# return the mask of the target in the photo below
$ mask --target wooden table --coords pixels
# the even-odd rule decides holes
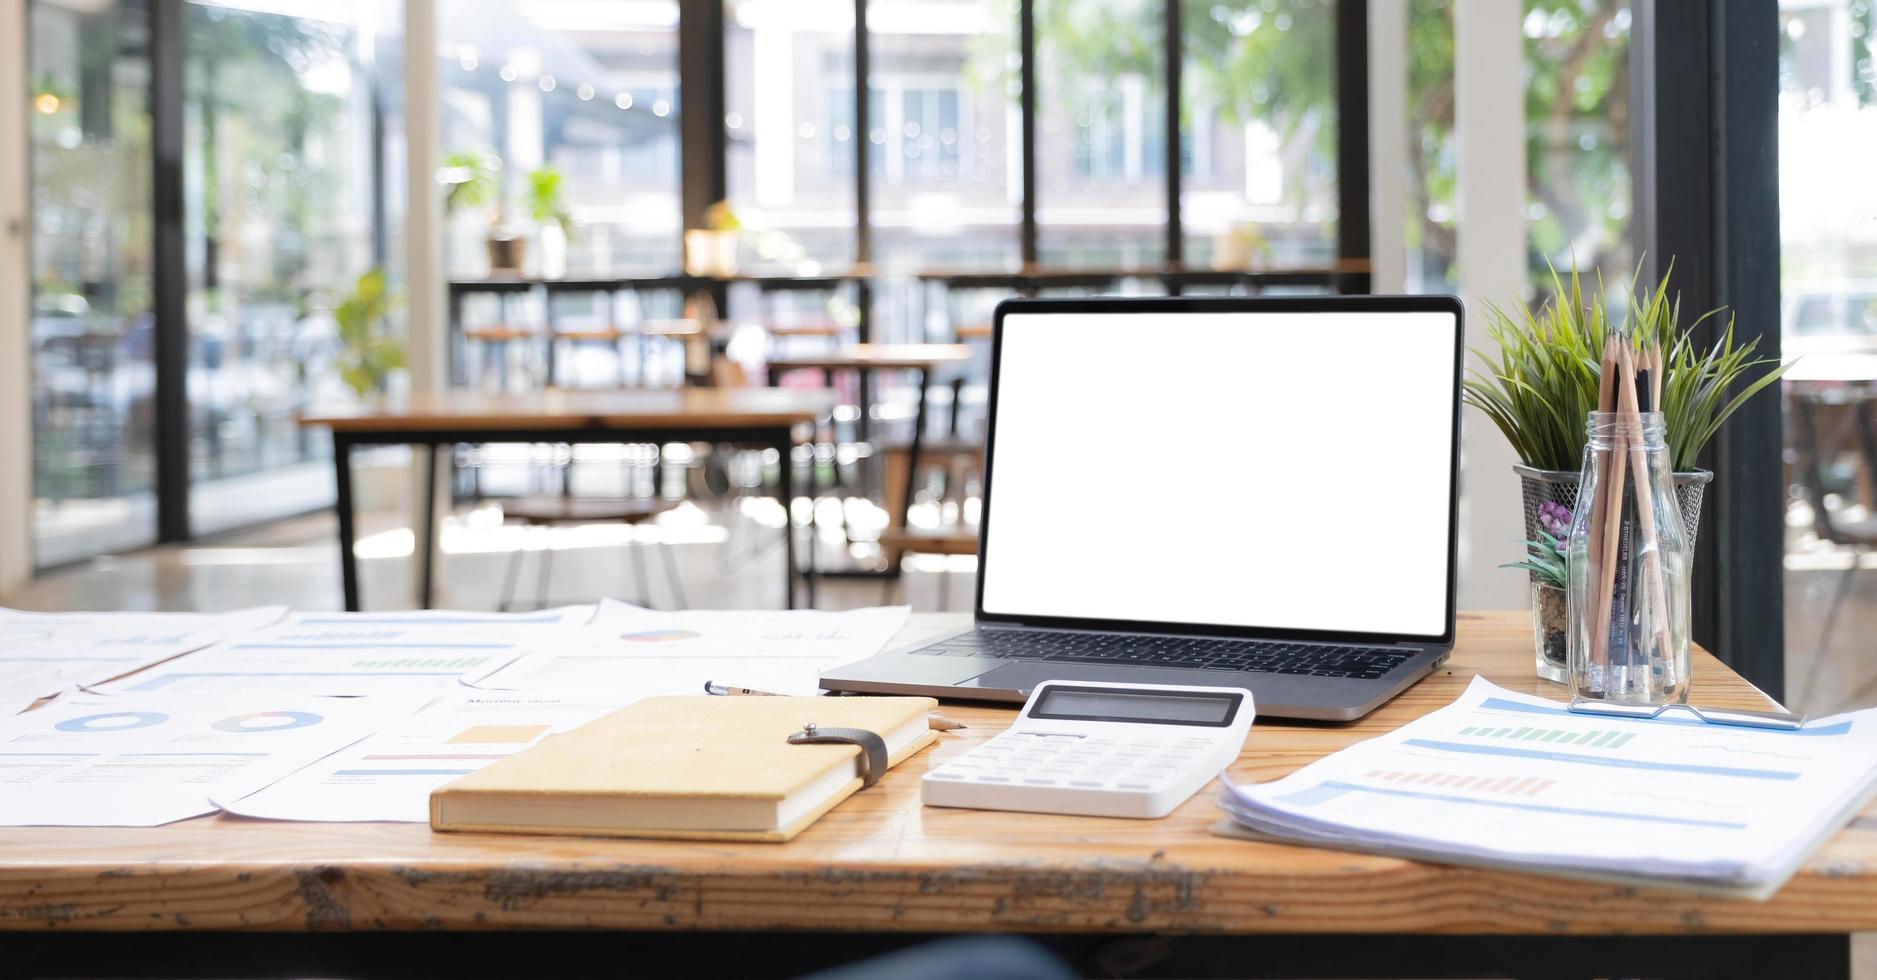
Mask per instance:
[[[524,395],[496,395],[458,389],[301,417],[300,425],[332,430],[344,601],[347,611],[360,609],[350,466],[351,449],[359,445],[405,444],[438,447],[461,443],[544,442],[577,443],[710,441],[774,447],[780,454],[780,494],[786,516],[793,493],[790,461],[797,425],[812,424],[831,408],[826,393],[768,389],[689,389],[592,392],[554,390]],[[434,583],[435,501],[439,452],[430,453],[427,493],[420,506],[422,526],[417,537],[420,606],[430,608]],[[797,566],[792,521],[785,520],[785,603],[793,609]],[[813,577],[807,583],[809,604],[813,606]],[[810,497],[815,477],[811,466]]]
[[[1221,814],[1209,788],[1163,820],[1145,821],[921,808],[917,780],[931,762],[957,755],[1000,731],[1014,714],[1008,707],[960,706],[945,709],[970,725],[837,808],[788,845],[433,834],[421,824],[318,825],[204,818],[149,830],[25,828],[0,832],[0,962],[21,944],[11,932],[157,931],[195,933],[200,947],[289,956],[300,975],[316,975],[343,951],[409,949],[476,971],[525,947],[532,973],[565,973],[581,955],[608,955],[620,968],[662,955],[704,955],[691,975],[787,975],[776,956],[831,957],[916,934],[980,931],[1034,934],[1114,975],[1352,975],[1424,976],[1645,974],[1847,976],[1847,932],[1877,929],[1877,806],[1815,852],[1783,891],[1764,903],[1225,839],[1206,831]],[[1257,722],[1232,776],[1266,781],[1451,702],[1476,672],[1515,690],[1559,698],[1562,688],[1533,677],[1530,625],[1524,613],[1462,614],[1456,651],[1446,667],[1361,722],[1346,726]],[[1694,698],[1704,704],[1760,707],[1768,700],[1704,652],[1695,653]],[[529,945],[522,939],[433,934],[511,930],[635,930],[631,941],[562,932]],[[916,616],[901,640],[957,626],[964,616]],[[754,932],[808,930],[756,958]],[[405,934],[401,936],[240,937],[251,931]],[[79,937],[59,949],[76,956],[89,948]],[[141,949],[116,938],[102,951]]]

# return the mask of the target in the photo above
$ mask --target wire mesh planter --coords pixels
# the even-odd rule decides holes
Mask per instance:
[[[1550,501],[1574,511],[1578,492],[1580,473],[1573,471],[1551,471],[1515,464],[1513,468],[1521,480],[1525,540],[1536,540],[1541,528],[1537,519],[1538,506],[1543,502]],[[1674,473],[1676,497],[1690,553],[1695,547],[1705,489],[1714,477],[1711,471],[1697,470]]]
[[[1531,575],[1537,675],[1561,683],[1567,682],[1564,636],[1564,592]],[[1525,541],[1537,540],[1541,528],[1537,517],[1540,504],[1549,501],[1574,511],[1579,489],[1580,473],[1572,471],[1551,471],[1515,464],[1513,468],[1520,478],[1522,487]],[[1714,477],[1710,470],[1674,473],[1676,499],[1691,555],[1694,548],[1705,490]]]

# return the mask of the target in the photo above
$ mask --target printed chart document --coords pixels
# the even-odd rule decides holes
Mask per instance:
[[[582,694],[522,693],[462,691],[442,698],[414,716],[242,799],[218,799],[228,812],[251,817],[301,821],[395,821],[425,823],[429,821],[429,796],[433,789],[550,737],[580,726],[624,706],[624,701]]]
[[[640,697],[658,694],[700,694],[706,681],[782,694],[819,695],[819,673],[877,653],[905,623],[909,607],[875,607],[838,612],[715,610],[655,611],[608,599],[580,635],[578,647],[536,650],[469,683],[481,688],[504,690],[604,690]]]
[[[584,604],[522,615],[441,611],[386,613],[293,613],[278,624],[95,689],[110,693],[203,693],[220,695],[281,690],[318,695],[359,695],[418,690],[438,692],[454,688],[463,677],[485,675],[538,645],[558,646],[575,627],[590,620],[596,607]]]
[[[37,613],[0,608],[0,716],[19,712],[39,698],[69,687],[98,683],[273,624],[287,614],[286,607],[258,607],[219,614],[170,613]]]
[[[430,695],[362,698],[320,698],[290,695],[207,698],[174,695],[125,697],[77,694],[0,722],[0,826],[155,826],[215,811],[211,798],[243,796],[411,714],[430,699]]]
[[[1793,732],[1710,725],[1682,711],[1647,720],[1571,714],[1563,704],[1507,691],[1476,677],[1461,699],[1389,734],[1357,744],[1271,783],[1226,785],[1222,805],[1244,827],[1271,838],[1442,861],[1694,887],[1701,890],[1763,898],[1776,891],[1815,847],[1848,820],[1877,784],[1877,708],[1814,721]]]

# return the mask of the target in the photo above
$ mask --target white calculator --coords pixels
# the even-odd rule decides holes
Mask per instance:
[[[926,805],[1100,816],[1154,818],[1168,814],[1236,760],[1255,715],[1252,693],[1246,689],[1090,682],[1049,681],[1037,686],[1012,727],[980,746],[931,768],[922,779],[922,800]]]

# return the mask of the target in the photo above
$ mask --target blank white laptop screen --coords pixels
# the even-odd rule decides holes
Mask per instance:
[[[1439,637],[1446,625],[1458,317],[1453,312],[1010,312],[1002,320],[981,605],[988,615],[1037,616]]]

